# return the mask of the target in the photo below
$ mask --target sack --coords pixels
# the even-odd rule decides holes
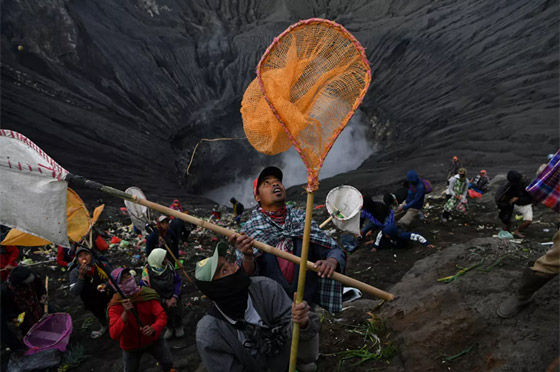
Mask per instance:
[[[421,179],[425,187],[425,194],[429,194],[430,193],[434,190],[433,189],[431,182],[429,180],[425,179],[421,178],[423,179]]]

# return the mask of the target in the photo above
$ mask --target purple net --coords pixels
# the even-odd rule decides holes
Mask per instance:
[[[63,352],[67,350],[66,349],[72,329],[72,320],[70,315],[66,313],[56,313],[54,314],[49,314],[34,325],[28,332],[24,338],[24,342],[29,348],[25,355],[31,355],[40,351],[52,349],[57,349]]]

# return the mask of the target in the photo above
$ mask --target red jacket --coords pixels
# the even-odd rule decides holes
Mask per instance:
[[[1,246],[0,263],[0,268],[2,269],[9,265],[14,266],[14,267],[18,265],[17,261],[19,254],[19,250],[17,246]],[[8,277],[11,270],[5,270],[0,272],[0,279],[5,282],[8,278]]]
[[[167,316],[158,300],[148,300],[150,301],[140,302],[134,305],[140,319],[144,325],[151,325],[156,332],[150,336],[144,336],[139,327],[133,314],[129,312],[126,324],[122,321],[121,315],[125,308],[120,304],[116,304],[109,307],[108,312],[110,324],[109,329],[111,338],[120,342],[120,345],[123,350],[133,350],[142,348],[148,346],[157,340],[167,323]]]
[[[56,261],[59,266],[64,267],[68,267],[68,264],[73,260],[74,256],[74,254],[70,254],[70,249],[62,247],[63,246],[58,245],[57,248],[57,259]]]

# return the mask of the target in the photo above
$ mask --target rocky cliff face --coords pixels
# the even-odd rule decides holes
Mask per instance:
[[[367,160],[360,169],[381,171],[394,160],[404,165],[438,164],[461,151],[476,164],[492,161],[499,153],[508,162],[539,161],[558,147],[558,98],[559,6],[557,1],[423,1],[304,1],[298,0],[254,1],[249,0],[225,1],[124,0],[116,2],[48,0],[2,0],[2,27],[2,127],[22,131],[69,170],[121,188],[132,184],[164,193],[180,188],[194,194],[222,184],[236,173],[253,173],[263,158],[244,140],[200,144],[188,177],[185,172],[195,145],[203,138],[244,137],[239,110],[243,92],[255,75],[256,63],[274,37],[297,20],[313,17],[327,18],[343,24],[364,45],[373,70],[373,83],[361,109],[371,126],[370,139],[384,147],[384,152]],[[361,187],[373,188],[376,181],[363,177]]]

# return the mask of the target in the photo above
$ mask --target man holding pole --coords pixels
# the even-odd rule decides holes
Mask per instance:
[[[213,256],[197,262],[195,272],[195,282],[200,291],[213,301],[213,305],[197,325],[196,339],[198,349],[207,371],[287,371],[293,322],[300,325],[297,367],[299,371],[315,371],[315,361],[319,355],[315,346],[320,326],[318,315],[310,311],[308,304],[304,302],[297,304],[293,303],[279,284],[265,277],[249,277],[237,264],[226,259],[228,245],[224,242],[219,242],[215,250]]]
[[[305,212],[286,206],[286,192],[282,183],[283,175],[280,169],[273,167],[266,167],[254,181],[253,188],[254,198],[259,204],[242,229],[242,234],[234,234],[229,238],[229,242],[235,245],[238,251],[238,262],[249,275],[260,275],[268,277],[278,282],[290,297],[297,289],[299,266],[286,260],[258,250],[252,246],[254,239],[265,243],[285,252],[301,256],[302,241],[304,229]],[[342,285],[334,280],[329,279],[335,271],[344,272],[346,257],[335,241],[324,233],[314,222],[311,229],[308,260],[316,263],[318,273],[308,272],[305,285],[304,299],[311,304],[317,304],[331,312],[339,312],[342,308]]]
[[[169,228],[170,224],[170,220],[168,216],[162,215],[157,218],[156,223],[156,229],[154,229],[146,239],[146,256],[148,256],[154,248],[168,246],[175,257],[179,258],[178,243],[178,238],[174,231]],[[169,253],[168,258],[170,261],[174,259]]]

